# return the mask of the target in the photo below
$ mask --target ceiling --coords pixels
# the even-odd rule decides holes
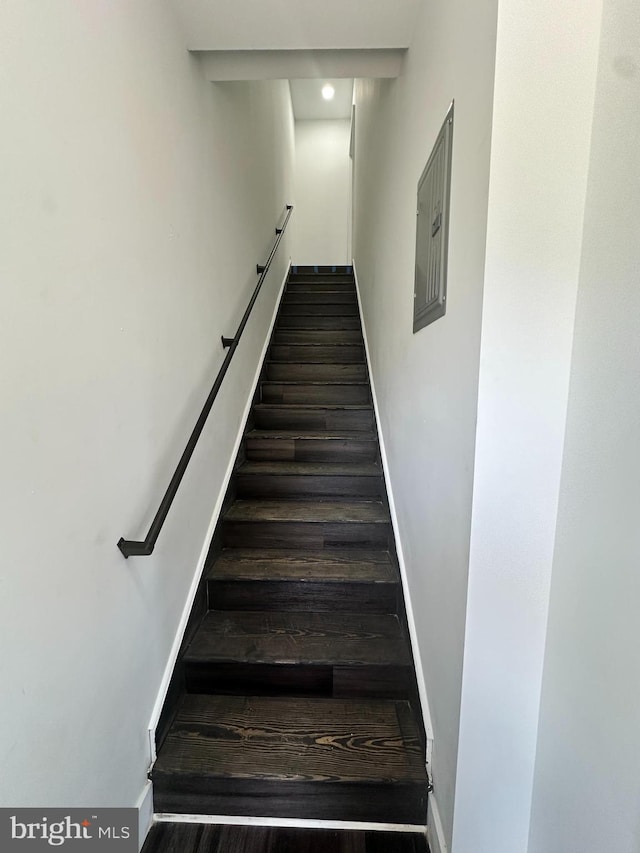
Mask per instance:
[[[294,117],[298,120],[339,119],[349,119],[351,115],[353,94],[353,79],[294,79],[290,80],[291,95]],[[322,88],[327,82],[335,88],[335,95],[332,101],[324,100],[321,93]]]

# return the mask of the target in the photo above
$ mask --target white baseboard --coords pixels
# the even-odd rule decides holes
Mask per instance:
[[[427,771],[431,780],[431,758],[433,746],[433,730],[426,687],[418,642],[413,609],[397,516],[384,439],[374,379],[371,369],[371,360],[357,271],[355,261],[352,261],[367,361],[369,369],[372,397],[377,424],[382,464],[399,565],[414,663],[427,742]]]
[[[139,851],[143,847],[145,840],[153,822],[153,791],[151,781],[148,781],[145,786],[139,798],[136,806],[139,814],[138,825],[138,841]]]
[[[245,425],[251,409],[255,392],[274,326],[281,297],[287,278],[291,262],[291,258],[278,292],[273,312],[252,384],[242,416],[228,467],[226,471],[196,567],[161,683],[148,727],[149,735],[150,760],[149,769],[155,764],[156,756],[155,734],[184,635],[204,568],[206,560],[227,489],[232,475],[237,455],[243,437]]]
[[[157,813],[154,817],[154,822],[161,823],[188,823],[247,826],[265,826],[291,828],[349,830],[370,831],[377,831],[424,834],[426,827],[420,825],[331,820],[316,820],[285,818],[242,816]]]
[[[448,853],[448,849],[441,820],[437,803],[432,792],[428,799],[427,822],[427,839],[431,853]]]

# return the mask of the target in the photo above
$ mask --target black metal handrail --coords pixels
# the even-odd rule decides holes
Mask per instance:
[[[286,205],[287,212],[282,225],[276,228],[276,238],[265,265],[257,264],[256,269],[260,277],[234,337],[230,338],[222,336],[222,344],[228,351],[172,478],[146,536],[143,541],[120,539],[116,545],[127,559],[130,556],[147,556],[152,554],[158,537],[207,419],[221,386],[241,337],[288,223],[293,210],[293,205]]]

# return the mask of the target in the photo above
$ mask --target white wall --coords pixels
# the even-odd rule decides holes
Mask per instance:
[[[235,0],[231,3],[213,2],[209,0],[169,0],[184,27],[188,48],[195,50],[291,50],[339,48],[354,49],[406,47],[410,42],[416,9],[421,0],[367,0],[364,10],[362,0],[326,0],[322,3],[310,0]]]
[[[147,725],[237,432],[289,252],[284,243],[152,558],[123,559],[115,544],[120,536],[143,537],[223,358],[219,337],[234,331],[256,281],[255,264],[265,258],[292,186],[293,124],[287,83],[210,85],[186,50],[168,6],[155,0],[43,4],[37,0],[8,0],[0,8],[0,217],[1,477],[0,676],[0,804],[5,805],[134,805],[143,790],[149,758]]]
[[[349,157],[350,120],[329,120],[307,120],[295,122],[295,183],[296,215],[293,224],[293,261],[297,264],[351,264],[349,245],[351,210],[351,161]]]
[[[434,734],[432,807],[437,802],[448,842],[452,832],[467,579],[482,292],[489,169],[491,112],[497,0],[472,3],[455,0],[445,3],[423,3],[402,77],[395,81],[358,81],[356,85],[356,130],[354,252],[372,356],[372,370],[381,412],[381,424],[397,512],[424,677],[428,694]],[[412,327],[417,183],[453,97],[456,110],[453,149],[448,309],[445,317],[413,336]]]
[[[552,579],[529,852],[534,853],[566,853],[570,851],[634,853],[640,849],[640,806],[637,769],[640,762],[640,660],[638,653],[638,614],[640,610],[640,576],[638,572],[640,499],[640,381],[640,308],[638,227],[640,222],[640,20],[635,0],[605,0],[576,318],[558,526]]]
[[[295,50],[222,50],[202,51],[195,54],[200,62],[204,73],[211,81],[234,80],[325,78],[384,77],[397,77],[400,73],[406,50],[399,48],[372,50],[359,49],[325,50],[299,49]]]
[[[487,240],[472,530],[453,848],[456,853],[524,853],[527,849],[548,603],[565,425],[575,305],[579,273],[600,21],[601,0],[542,0],[534,6],[526,0],[500,0],[499,6]]]

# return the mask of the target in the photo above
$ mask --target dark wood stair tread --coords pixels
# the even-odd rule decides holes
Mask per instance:
[[[389,515],[380,501],[283,501],[261,500],[238,500],[233,503],[225,515],[226,520],[237,522],[253,522],[257,521],[278,522],[332,523],[349,524],[364,522],[370,524],[389,524]]]
[[[340,343],[354,343],[362,345],[363,341],[362,333],[360,328],[339,330],[335,329],[285,328],[276,327],[274,334],[274,343],[298,345],[302,343],[315,343],[319,344]]]
[[[321,290],[314,290],[312,285],[308,290],[302,291],[299,289],[287,289],[283,298],[283,304],[338,304],[342,303],[353,304],[357,304],[357,299],[355,289],[348,289],[343,286],[340,286],[332,290],[324,288]]]
[[[275,430],[251,430],[245,434],[245,438],[258,439],[276,439],[280,438],[284,439],[343,440],[354,439],[360,441],[366,440],[373,441],[377,441],[377,436],[373,433],[368,431],[346,430],[324,430],[320,431],[308,430],[292,430],[279,429]],[[289,407],[298,410],[300,406],[294,405]],[[323,406],[315,408],[325,409],[329,407]],[[355,407],[360,409],[369,407]],[[341,408],[350,408],[348,407],[338,407]]]
[[[245,462],[237,471],[237,475],[257,475],[308,476],[324,476],[331,477],[338,476],[361,477],[382,477],[381,467],[373,462],[350,463],[346,462],[321,463],[315,462],[294,462],[285,460],[281,461],[253,461]]]
[[[313,582],[396,583],[398,579],[397,573],[390,560],[388,553],[383,551],[336,550],[327,555],[321,552],[302,552],[298,550],[276,549],[267,553],[261,549],[226,549],[218,557],[209,572],[209,578],[224,580],[262,580]]]
[[[337,331],[357,331],[361,335],[361,328],[360,319],[357,314],[342,316],[298,315],[291,315],[281,314],[276,327],[276,333],[285,330]]]
[[[330,380],[316,381],[302,379],[298,380],[262,380],[260,392],[262,402],[283,403],[339,403],[362,404],[370,402],[371,398],[370,386],[368,381]]]
[[[294,411],[322,411],[326,410],[331,411],[372,411],[373,407],[371,403],[358,404],[306,403],[258,403],[253,406],[254,411],[271,410],[285,411],[289,410]]]
[[[348,384],[352,383],[367,384],[366,364],[362,363],[344,362],[300,362],[271,360],[266,363],[266,375],[269,381],[300,384]]]
[[[367,665],[374,666],[409,666],[411,661],[409,649],[396,616],[378,614],[259,611],[208,611],[185,656],[185,664],[201,662],[225,662],[273,664],[306,666],[310,665],[345,666]]]
[[[426,773],[421,756],[418,734],[406,702],[383,700],[350,700],[280,697],[208,696],[210,695],[186,695],[153,770],[152,777],[156,783],[163,778],[184,775],[229,780],[269,780],[295,784],[301,782],[415,783],[426,786]]]
[[[263,429],[250,431],[245,436],[245,448],[247,459],[269,461],[275,459],[294,462],[357,461],[375,461],[378,455],[378,440],[369,430],[371,425],[368,415],[353,414],[347,425],[356,429],[335,428],[341,426],[346,415],[332,417],[324,412],[306,418],[301,415],[282,419],[270,414],[271,422],[277,429]],[[263,421],[260,426],[267,427],[272,424]],[[286,428],[296,424],[300,429]]]
[[[222,551],[208,571],[207,580],[210,607],[219,610],[251,611],[326,612],[348,612],[388,614],[396,613],[399,587],[399,574],[385,550],[374,551],[357,548],[350,550],[335,548],[329,552],[309,549],[292,549],[285,539],[283,548],[227,548]]]
[[[307,281],[313,283],[327,281],[334,283],[338,283],[343,282],[355,285],[355,276],[353,272],[335,271],[316,271],[312,270],[304,271],[299,270],[290,272],[288,278],[288,283],[295,283]]]
[[[320,387],[333,386],[358,386],[369,387],[369,383],[367,380],[357,379],[352,380],[346,379],[328,379],[324,380],[304,379],[274,380],[262,380],[262,385],[303,386],[316,386]]]
[[[296,429],[316,431],[343,429],[362,435],[371,434],[371,429],[374,424],[374,412],[370,402],[356,404],[314,403],[301,403],[295,404],[274,402],[256,404],[253,408],[254,422],[258,430],[262,429],[291,430]]]
[[[283,364],[302,363],[309,365],[318,365],[337,364],[341,365],[354,364],[365,364],[364,346],[353,342],[343,343],[331,343],[327,344],[310,343],[286,344],[272,343],[270,351],[270,363]]]

